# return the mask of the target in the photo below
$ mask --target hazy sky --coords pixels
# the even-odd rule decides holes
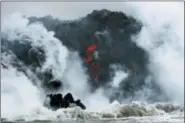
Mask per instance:
[[[52,16],[61,18],[62,19],[72,19],[84,16],[88,13],[95,9],[101,9],[106,8],[112,10],[117,10],[119,11],[123,9],[125,5],[125,2],[2,2],[2,14],[1,12],[2,17],[3,17],[8,14],[16,12],[20,12],[29,16],[42,16],[50,14],[52,14]]]
[[[2,2],[1,5],[1,14],[3,18],[5,15],[13,13],[18,12],[25,14],[29,16],[44,16],[50,14],[54,17],[56,17],[62,19],[73,19],[84,16],[89,13],[96,9],[97,10],[103,9],[107,9],[115,11],[122,11],[126,12],[126,14],[132,13],[133,15],[133,11],[137,5],[137,8],[144,7],[144,8],[151,7],[156,9],[161,6],[160,4],[166,5],[166,4],[170,2],[131,2],[133,3],[129,2]],[[182,2],[181,6],[183,4]]]

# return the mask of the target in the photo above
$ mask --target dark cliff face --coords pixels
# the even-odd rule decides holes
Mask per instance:
[[[96,10],[84,17],[77,20],[71,21],[60,21],[49,16],[41,18],[31,17],[29,19],[31,24],[36,21],[41,21],[47,30],[55,32],[55,37],[61,40],[63,44],[71,51],[78,51],[82,59],[84,59],[86,50],[89,45],[93,43],[97,43],[97,48],[99,59],[96,59],[100,66],[104,70],[99,74],[98,81],[99,85],[96,84],[93,79],[89,81],[92,86],[92,91],[96,90],[96,88],[102,86],[105,88],[109,88],[107,84],[111,81],[113,74],[113,70],[110,66],[114,64],[120,65],[125,71],[129,71],[129,75],[127,79],[122,82],[118,88],[122,90],[119,95],[124,95],[124,97],[134,96],[136,91],[141,89],[145,84],[145,79],[148,74],[147,66],[148,60],[148,56],[146,52],[142,49],[136,45],[135,41],[132,41],[132,37],[138,34],[142,28],[142,24],[135,19],[131,17],[126,16],[123,12],[112,12],[108,10],[104,10],[96,11]],[[12,50],[17,56],[17,58],[27,65],[34,65],[39,66],[43,63],[45,58],[44,53],[41,48],[33,49],[27,44],[23,46],[17,43],[18,44],[9,44],[8,49]],[[48,71],[45,73],[39,73],[38,75],[41,80],[46,86],[52,86],[46,83],[51,80],[53,75]],[[25,51],[19,51],[12,46],[19,45],[15,47],[23,48]],[[89,67],[85,63],[84,64],[85,67]],[[86,71],[90,73],[90,68]],[[156,90],[158,87],[154,84]],[[115,96],[114,92],[111,96]],[[58,83],[63,83],[58,80]],[[46,75],[48,77],[42,77]],[[62,85],[56,84],[60,86]]]

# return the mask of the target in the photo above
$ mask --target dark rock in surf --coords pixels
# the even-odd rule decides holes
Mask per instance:
[[[70,104],[74,104],[79,107],[83,109],[84,111],[86,108],[85,106],[79,99],[75,101],[71,93],[67,93],[63,98],[62,95],[63,94],[58,93],[60,94],[49,94],[45,97],[48,97],[50,99],[49,102],[49,106],[45,105],[45,106],[50,107],[55,110],[59,109],[60,108],[69,108],[70,106]]]

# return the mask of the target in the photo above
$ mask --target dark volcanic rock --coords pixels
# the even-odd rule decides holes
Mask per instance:
[[[125,90],[137,90],[136,86],[142,86],[144,84],[144,80],[146,76],[147,70],[146,66],[148,61],[148,57],[146,52],[142,49],[137,46],[135,42],[132,41],[131,36],[137,35],[140,30],[142,26],[140,22],[131,17],[127,17],[124,13],[120,12],[112,12],[108,10],[102,10],[98,11],[96,10],[86,16],[75,21],[66,21],[60,22],[57,20],[51,19],[51,17],[41,18],[30,18],[30,22],[38,21],[42,21],[44,25],[47,29],[55,32],[55,37],[61,40],[63,44],[73,51],[78,51],[83,60],[85,51],[90,44],[95,42],[97,44],[100,60],[97,60],[103,70],[99,75],[98,81],[101,81],[101,85],[105,85],[110,80],[112,76],[109,74],[114,71],[110,67],[111,64],[119,64],[123,66],[127,70],[131,71],[132,75],[127,79],[128,83],[121,85]],[[136,85],[135,79],[133,82],[133,78],[138,79],[137,85]],[[94,83],[96,82],[91,82]]]
[[[86,50],[89,45],[93,43],[97,43],[97,49],[99,57],[96,61],[100,66],[103,70],[99,75],[96,83],[93,79],[89,82],[92,86],[92,91],[96,90],[96,88],[102,86],[109,89],[108,84],[111,80],[114,75],[114,69],[110,66],[114,64],[120,65],[125,71],[129,71],[129,77],[121,83],[119,87],[123,91],[118,95],[126,97],[134,96],[136,91],[142,88],[145,84],[145,79],[149,73],[147,67],[148,59],[148,55],[142,48],[138,47],[134,41],[132,41],[132,37],[138,34],[142,27],[142,23],[133,18],[127,16],[122,12],[114,12],[107,10],[99,10],[101,11],[94,10],[93,12],[84,17],[77,20],[69,21],[62,21],[54,19],[50,16],[40,18],[32,17],[29,18],[30,24],[40,20],[47,29],[47,30],[55,32],[55,37],[61,40],[64,45],[71,51],[78,51],[82,59],[84,59]],[[45,58],[44,53],[41,48],[32,49],[29,44],[8,44],[8,49],[10,49],[16,54],[17,58],[27,65],[38,66],[43,63]],[[45,71],[47,72],[37,74],[39,79],[40,78],[46,85],[58,88],[62,82],[58,81],[54,85],[46,84],[53,79],[52,72]],[[159,88],[153,83],[155,90]],[[109,96],[114,96],[117,94],[113,93]],[[20,47],[20,49],[14,49],[14,47]],[[86,71],[90,73],[90,68]],[[85,64],[84,64],[85,67],[90,67]],[[99,85],[95,84],[99,82]]]

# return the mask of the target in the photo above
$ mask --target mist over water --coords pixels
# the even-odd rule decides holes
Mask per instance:
[[[56,35],[57,31],[49,28],[50,22],[40,21],[29,23],[30,18],[20,13],[16,13],[6,16],[1,23],[2,27],[1,66],[1,91],[2,117],[12,120],[19,119],[31,120],[36,119],[61,119],[78,117],[77,115],[82,115],[84,119],[93,118],[101,118],[108,113],[115,113],[117,117],[126,115],[120,111],[126,110],[122,105],[130,104],[129,106],[135,105],[146,108],[147,115],[161,114],[164,110],[157,107],[151,98],[173,105],[175,103],[180,104],[184,104],[184,31],[184,8],[183,3],[146,3],[126,3],[119,7],[120,11],[124,12],[127,16],[132,17],[141,23],[141,29],[135,28],[140,31],[135,34],[131,34],[131,40],[136,44],[138,49],[143,53],[140,57],[144,59],[146,54],[148,58],[143,68],[138,66],[139,60],[136,59],[135,65],[131,66],[125,62],[125,66],[120,63],[109,63],[107,71],[104,73],[111,79],[105,80],[100,80],[96,83],[92,81],[88,74],[88,67],[84,66],[83,60],[81,54],[81,49],[86,46],[75,47],[81,44],[66,44],[67,40],[61,40],[60,35]],[[76,109],[62,109],[55,112],[44,107],[43,104],[46,94],[51,92],[55,93],[59,92],[63,94],[70,92],[73,94],[75,99],[80,98],[87,107],[87,112]],[[48,85],[55,80],[60,81],[61,85],[60,89],[50,89]],[[37,52],[36,61],[32,55],[28,57],[22,55],[29,50]],[[102,41],[106,36],[107,42],[113,33],[104,30]],[[148,107],[144,104],[140,104],[130,103],[133,101],[152,103]],[[138,87],[131,92],[120,87],[130,88],[128,87]],[[44,75],[47,71],[51,71],[52,77]],[[70,30],[64,30],[63,34],[67,33]],[[130,51],[124,47],[123,51]],[[28,63],[32,59],[34,63]],[[52,24],[56,22],[51,19]],[[138,84],[140,80],[143,85]],[[112,10],[112,8],[107,6],[108,9]],[[132,52],[126,52],[127,55]],[[156,110],[154,113],[152,107]],[[102,57],[100,53],[100,58],[107,58]],[[129,84],[133,82],[135,85]],[[73,38],[73,35],[68,36]],[[173,110],[178,109],[178,106]],[[161,92],[157,93],[159,89]],[[61,26],[60,28],[65,28]]]

